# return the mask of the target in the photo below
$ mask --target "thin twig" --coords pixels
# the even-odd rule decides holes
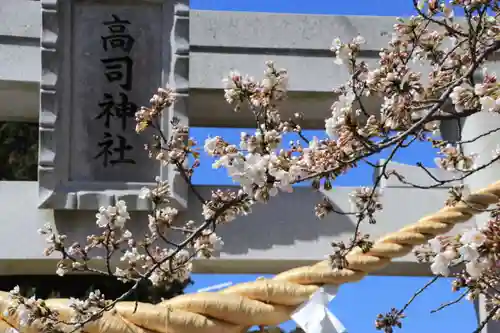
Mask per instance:
[[[400,315],[404,313],[404,312],[417,297],[421,294],[429,287],[441,277],[442,276],[435,276],[434,278],[429,281],[421,288],[416,292],[414,294],[410,299],[399,312]]]
[[[447,307],[458,303],[468,294],[469,290],[466,290],[465,292],[461,294],[458,298],[454,300],[443,304],[437,308],[431,311],[431,313],[435,313]]]

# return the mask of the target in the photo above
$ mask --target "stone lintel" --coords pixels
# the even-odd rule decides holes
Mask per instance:
[[[313,212],[314,205],[322,200],[322,196],[308,187],[299,187],[292,194],[284,193],[275,198],[268,204],[259,204],[254,206],[252,214],[240,218],[215,230],[221,236],[225,243],[219,259],[194,261],[195,272],[242,273],[275,273],[290,268],[323,260],[331,251],[330,242],[348,239],[353,236],[356,223],[350,216],[331,214],[323,220],[316,219]],[[95,211],[43,210],[36,209],[37,195],[37,182],[0,182],[0,197],[4,210],[4,214],[12,222],[5,225],[0,237],[0,274],[32,274],[29,267],[37,267],[36,272],[40,271],[49,274],[53,271],[54,263],[43,256],[44,238],[35,232],[47,222],[52,224],[58,232],[66,234],[70,240],[84,243],[86,235],[98,232],[95,222]],[[439,210],[447,197],[447,189],[420,190],[416,189],[385,187],[382,203],[385,209],[377,216],[377,224],[373,225],[364,223],[361,229],[363,233],[368,233],[374,239],[396,230],[416,221],[421,217]],[[418,264],[413,254],[409,254],[376,274],[399,275],[429,275],[429,265]],[[339,187],[332,190],[331,200],[338,211],[348,212],[351,210],[347,195],[355,188]],[[128,226],[133,234],[142,235],[147,229],[147,212],[133,211]],[[188,199],[190,207],[180,215],[181,222],[189,219],[200,222],[201,206],[191,193]],[[196,189],[206,198],[218,186],[197,186]],[[474,219],[456,228],[453,232],[473,225]],[[22,239],[15,236],[19,234],[19,230],[23,230]],[[3,270],[1,267],[8,264],[9,270]],[[24,246],[19,247],[20,240]]]

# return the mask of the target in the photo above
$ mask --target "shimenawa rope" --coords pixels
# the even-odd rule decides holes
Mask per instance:
[[[449,232],[455,224],[462,223],[500,201],[500,181],[470,195],[463,201],[453,206],[448,206],[433,214],[422,218],[417,222],[387,235],[375,242],[369,252],[365,253],[358,247],[347,255],[348,268],[333,271],[328,261],[322,261],[314,265],[295,268],[277,275],[271,279],[262,279],[237,285],[215,292],[206,292],[182,295],[155,305],[146,303],[118,302],[112,310],[106,313],[99,319],[85,325],[82,331],[88,333],[241,333],[254,325],[277,325],[288,320],[295,309],[304,302],[322,285],[337,285],[361,280],[364,276],[389,264],[392,259],[403,256],[412,251],[413,247],[425,243],[436,236]],[[40,326],[36,326],[19,328],[18,312],[11,316],[3,316],[0,321],[0,330],[12,332],[12,328],[29,333],[40,333]],[[69,320],[72,316],[72,309],[68,307],[68,299],[47,299],[46,303],[48,307],[59,312],[60,320]],[[4,313],[8,305],[8,293],[0,292],[0,314]],[[70,332],[72,328],[66,327],[64,330]]]

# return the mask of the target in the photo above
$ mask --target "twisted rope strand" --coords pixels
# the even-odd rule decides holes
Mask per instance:
[[[347,255],[348,267],[340,270],[333,270],[329,262],[325,260],[311,266],[298,267],[281,273],[270,279],[262,279],[233,286],[220,291],[181,295],[156,305],[131,302],[118,302],[115,307],[100,318],[84,326],[82,332],[91,333],[241,333],[253,325],[277,325],[290,319],[291,313],[311,296],[321,285],[330,284],[336,285],[359,281],[369,273],[387,266],[393,258],[401,257],[411,252],[415,246],[424,244],[436,236],[449,232],[455,224],[462,223],[500,201],[500,181],[468,196],[464,201],[452,206],[447,206],[436,213],[423,217],[417,222],[387,235],[376,241],[368,252],[364,253],[360,248],[356,248]],[[19,328],[19,311],[13,315],[0,318],[0,332],[6,332],[14,327],[23,333],[40,333],[41,328],[40,324]],[[49,308],[58,311],[61,320],[69,320],[73,315],[73,310],[69,308],[67,300],[57,299],[50,299],[45,302]],[[0,312],[4,313],[8,305],[8,293],[0,292]],[[67,327],[61,327],[66,333],[71,330]]]

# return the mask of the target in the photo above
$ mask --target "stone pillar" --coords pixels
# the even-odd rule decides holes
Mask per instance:
[[[486,309],[485,304],[485,297],[481,296],[480,295],[479,299],[475,300],[474,303],[478,325],[480,325],[482,321],[486,319],[487,318],[489,313]],[[496,321],[489,321],[480,333],[500,333],[500,322]]]
[[[462,124],[462,133],[461,137],[462,141],[473,140],[482,134],[495,129],[500,128],[500,114],[489,112],[480,112],[465,119]],[[500,146],[500,131],[493,133],[485,136],[470,143],[462,144],[465,154],[474,153],[479,154],[477,162],[478,167],[491,161],[494,151]],[[464,182],[469,188],[472,191],[485,187],[500,179],[500,160],[490,166],[466,178]],[[480,216],[477,222],[486,222],[487,215]]]
[[[473,140],[482,134],[500,127],[500,114],[485,112],[480,112],[465,119],[462,125],[462,133],[461,137],[462,141]],[[488,135],[473,142],[465,144],[463,146],[465,153],[475,153],[479,154],[477,161],[478,167],[491,161],[493,152],[500,143],[500,131]],[[470,191],[474,191],[487,186],[492,183],[500,179],[500,160],[492,165],[468,177],[463,181]],[[484,299],[482,296],[475,304],[478,317],[478,323],[486,318],[488,314],[484,306]],[[480,333],[500,333],[500,322],[489,322]],[[480,226],[484,225],[487,221],[489,216],[485,213],[476,217],[476,223]]]

